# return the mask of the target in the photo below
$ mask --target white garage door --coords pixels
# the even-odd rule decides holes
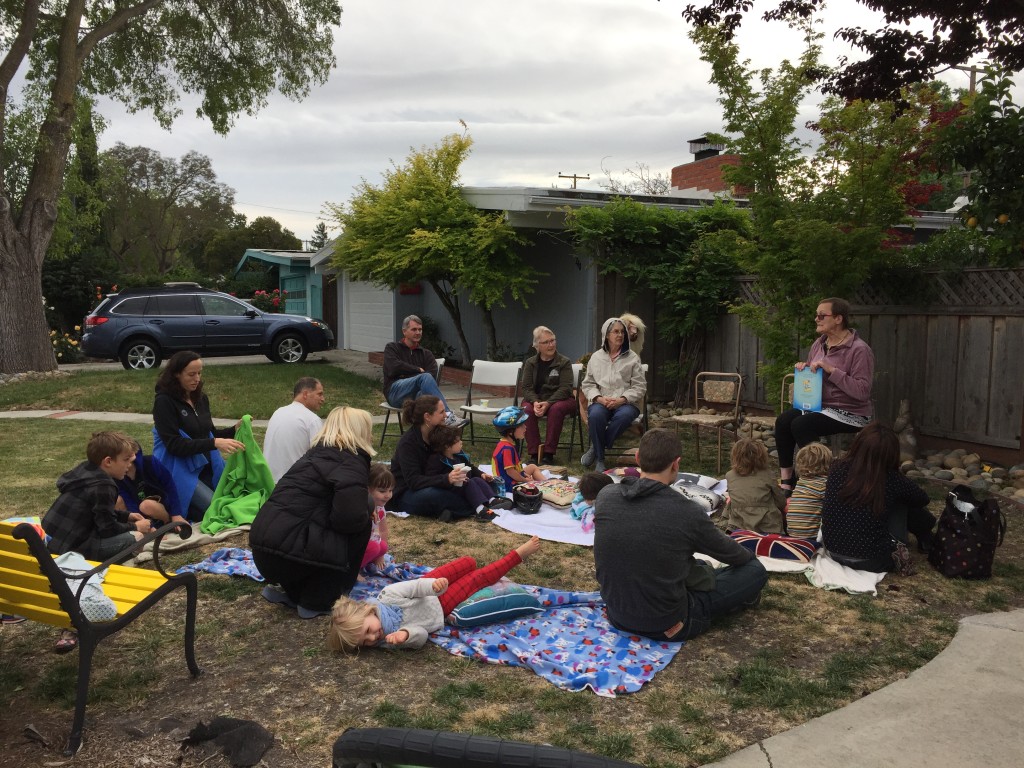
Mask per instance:
[[[343,348],[367,352],[383,350],[387,343],[394,340],[394,293],[389,289],[384,289],[367,282],[351,281],[344,276],[342,306],[344,335]]]

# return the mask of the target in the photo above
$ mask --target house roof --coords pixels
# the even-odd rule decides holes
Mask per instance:
[[[237,275],[247,260],[251,259],[277,265],[294,266],[309,266],[313,252],[292,250],[275,250],[247,249],[233,271],[233,275]]]

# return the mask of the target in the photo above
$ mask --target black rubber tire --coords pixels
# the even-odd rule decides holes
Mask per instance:
[[[123,343],[119,351],[119,358],[125,370],[148,370],[158,367],[162,360],[162,351],[157,343],[146,337],[134,337]]]
[[[551,746],[530,744],[491,737],[421,729],[401,728],[352,728],[342,734],[333,745],[333,768],[355,768],[359,766],[400,764],[425,768],[494,768],[502,766],[560,768],[641,768],[637,765],[604,757]]]
[[[296,333],[284,333],[274,339],[271,352],[271,359],[278,363],[287,364],[298,364],[304,362],[308,354],[308,345],[305,339]]]

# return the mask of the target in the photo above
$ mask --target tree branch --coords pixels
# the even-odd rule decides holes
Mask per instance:
[[[88,58],[96,44],[124,28],[131,21],[143,15],[154,8],[164,3],[166,0],[145,0],[139,4],[125,7],[116,12],[110,19],[96,27],[84,36],[78,45],[78,59],[80,64]]]

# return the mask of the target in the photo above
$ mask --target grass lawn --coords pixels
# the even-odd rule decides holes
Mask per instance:
[[[301,376],[314,376],[323,383],[326,397],[324,413],[339,405],[348,405],[376,412],[381,401],[380,382],[351,373],[325,361],[310,361],[298,366],[248,364],[244,365],[208,365],[203,370],[204,390],[210,399],[212,415],[219,418],[238,418],[248,413],[255,419],[268,419],[276,409],[290,401],[294,384]],[[59,409],[104,412],[151,413],[158,371],[95,370],[76,370],[68,376],[19,382],[0,387],[0,410],[45,410]]]
[[[353,659],[334,657],[324,646],[325,621],[306,621],[259,598],[260,586],[247,580],[201,575],[197,654],[206,673],[196,681],[189,679],[181,653],[181,598],[170,599],[102,647],[95,663],[85,747],[75,761],[85,766],[168,765],[177,759],[178,742],[158,727],[160,719],[173,715],[188,725],[222,714],[258,720],[279,739],[266,763],[278,766],[327,765],[332,742],[345,728],[393,725],[457,730],[580,748],[649,766],[697,766],[843,705],[908,674],[945,648],[963,615],[1024,607],[1024,528],[1020,509],[1006,504],[1009,530],[990,582],[944,580],[918,555],[916,576],[885,578],[876,598],[816,590],[800,575],[772,575],[759,608],[730,619],[685,646],[670,666],[638,693],[613,699],[561,691],[525,670],[489,666],[451,656],[432,645],[417,653],[365,652]],[[69,727],[76,658],[52,655],[52,629],[28,623],[0,631],[0,742],[6,745],[3,765],[41,765],[58,757],[19,735],[30,722],[59,750]],[[55,497],[55,478],[81,460],[89,434],[110,424],[28,419],[4,421],[0,450],[0,517],[43,513]],[[434,565],[468,552],[481,560],[497,557],[524,538],[472,520],[449,526],[424,519],[391,519],[391,549],[397,558]],[[516,580],[566,589],[596,590],[591,549],[545,541],[542,551],[515,571]],[[210,368],[210,392],[242,388],[246,366]],[[210,549],[170,555],[171,567],[202,559]],[[111,376],[79,387],[118,390],[121,374]],[[323,369],[329,402],[338,403],[341,384],[329,378]],[[711,454],[700,468],[689,454],[683,468],[713,470]],[[0,389],[6,403],[29,408],[25,400]],[[482,461],[490,449],[481,443],[470,454]],[[38,397],[52,403],[66,395],[54,390]],[[226,541],[226,546],[248,546],[244,536]],[[933,509],[938,511],[944,491],[936,488]],[[389,440],[379,458],[388,458],[395,441]],[[60,407],[88,407],[73,398]],[[216,415],[237,415],[226,405]]]

